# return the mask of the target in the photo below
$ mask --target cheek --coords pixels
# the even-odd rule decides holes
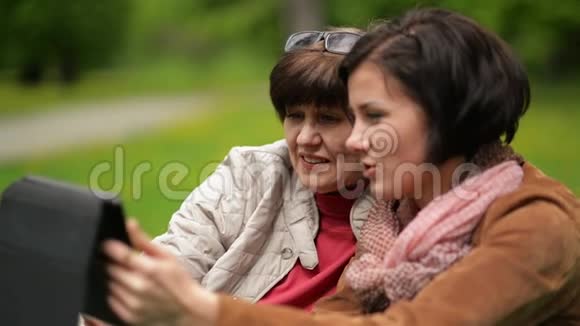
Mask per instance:
[[[424,140],[420,139],[409,139],[409,142],[403,146],[397,156],[400,162],[398,163],[407,163],[415,165],[419,165],[425,162],[426,156],[426,144]]]
[[[348,152],[346,145],[346,141],[350,135],[352,128],[349,124],[331,132],[328,132],[323,134],[324,143],[326,148],[330,155],[336,158],[337,156],[342,155],[344,156],[345,160],[349,160],[352,161],[353,153]]]
[[[290,159],[292,165],[296,170],[297,168],[297,151],[296,138],[298,133],[297,132],[297,128],[290,126],[289,127],[287,122],[284,125],[284,134],[286,142],[287,142]]]
[[[411,124],[397,129],[397,147],[393,154],[385,158],[386,163],[388,162],[400,164],[405,163],[420,164],[426,161],[427,149],[427,135],[425,131],[417,126],[411,128]]]
[[[428,140],[428,129],[426,125],[426,119],[422,113],[419,112],[409,117],[408,121],[403,127],[401,133],[403,136],[401,140],[401,148],[407,161],[419,164],[425,162],[427,156]]]
[[[295,130],[296,128],[291,126],[290,123],[289,123],[285,121],[283,125],[284,132],[284,136],[288,144],[293,143],[295,143],[296,139],[296,134]]]
[[[296,149],[297,137],[299,133],[299,129],[295,126],[291,126],[289,123],[285,123],[284,126],[284,136],[289,148],[291,154],[295,154]]]

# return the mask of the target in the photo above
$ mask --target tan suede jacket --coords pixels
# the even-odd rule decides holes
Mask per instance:
[[[532,165],[524,163],[524,182],[517,191],[496,200],[486,212],[482,222],[477,228],[473,239],[474,249],[459,262],[437,277],[412,300],[398,302],[382,313],[362,315],[360,303],[344,282],[340,282],[338,294],[320,301],[314,315],[284,307],[256,306],[221,296],[218,325],[298,325],[302,326],[317,325],[358,325],[518,325],[580,325],[580,202],[566,187],[544,175]]]

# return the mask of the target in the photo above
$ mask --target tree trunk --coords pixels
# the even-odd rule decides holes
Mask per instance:
[[[284,3],[282,16],[284,21],[284,29],[287,34],[305,30],[320,30],[324,28],[325,20],[323,11],[324,0],[284,0]]]
[[[80,79],[80,70],[77,57],[75,51],[61,51],[59,58],[59,69],[61,82],[66,85],[70,85],[76,82]]]
[[[39,85],[42,81],[44,76],[44,67],[42,63],[36,62],[29,62],[20,66],[18,78],[21,84],[25,86],[35,86]]]

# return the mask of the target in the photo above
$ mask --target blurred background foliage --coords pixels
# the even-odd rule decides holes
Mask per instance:
[[[214,0],[105,0],[99,1],[77,0],[0,0],[0,69],[9,70],[23,81],[30,83],[40,82],[47,70],[58,70],[60,78],[66,82],[77,80],[81,72],[92,68],[144,64],[170,59],[180,59],[198,64],[219,61],[232,53],[245,56],[246,60],[257,57],[272,62],[278,56],[284,38],[288,33],[305,28],[321,28],[325,26],[353,26],[365,28],[374,20],[391,17],[415,6],[439,6],[459,11],[473,17],[489,28],[497,32],[513,46],[533,73],[555,79],[569,77],[580,70],[580,63],[575,56],[580,50],[580,0],[562,0],[557,2],[525,0],[427,0],[415,3],[407,0],[365,1],[355,4],[346,0],[236,0],[232,1]]]
[[[220,161],[231,146],[260,144],[280,138],[282,131],[270,105],[267,90],[268,74],[281,52],[288,33],[300,30],[323,29],[327,26],[354,26],[364,29],[376,19],[386,19],[412,8],[434,6],[455,10],[472,17],[504,38],[524,61],[532,78],[532,108],[524,118],[514,146],[544,171],[568,184],[576,193],[580,194],[580,173],[577,168],[580,158],[577,125],[580,121],[580,111],[576,97],[580,84],[580,0],[543,1],[527,0],[371,0],[365,1],[327,0],[44,0],[0,0],[0,120],[74,109],[74,103],[86,103],[106,99],[156,95],[209,94],[213,100],[203,105],[204,116],[182,120],[166,128],[116,139],[115,144],[107,142],[68,149],[62,152],[38,155],[10,163],[0,163],[0,190],[24,174],[40,174],[87,185],[89,171],[97,162],[112,161],[113,145],[122,144],[127,151],[129,165],[148,160],[158,168],[171,161],[183,162],[191,166],[191,174],[186,181],[174,187],[189,190],[200,182],[198,170],[206,163]],[[157,178],[153,174],[144,178],[144,196],[139,200],[132,200],[129,185],[122,192],[129,214],[138,216],[149,231],[159,234],[165,227],[166,221],[179,204],[160,195]]]
[[[82,1],[74,0],[61,0],[57,1],[41,0],[31,0],[21,1],[3,0],[0,5],[1,39],[0,43],[2,66],[15,68],[20,81],[25,84],[34,84],[40,82],[47,69],[53,68],[58,69],[61,80],[66,83],[78,81],[80,71],[92,67],[109,63],[125,41],[131,5],[127,0]]]

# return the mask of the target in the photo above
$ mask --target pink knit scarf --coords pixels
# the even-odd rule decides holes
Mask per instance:
[[[380,201],[371,209],[369,216],[362,229],[359,249],[363,254],[351,264],[346,272],[346,277],[350,285],[361,298],[369,312],[385,310],[390,304],[403,299],[411,299],[437,275],[468,253],[471,248],[470,242],[472,234],[490,204],[497,198],[518,188],[523,178],[523,171],[516,161],[510,160],[490,168],[478,175],[469,178],[448,192],[436,198],[420,211],[401,232],[401,222],[395,211],[398,204],[394,201]]]

